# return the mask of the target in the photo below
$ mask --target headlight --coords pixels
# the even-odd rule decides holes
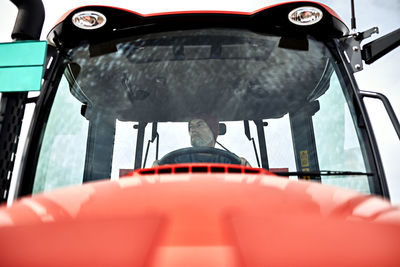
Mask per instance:
[[[105,25],[106,21],[106,17],[101,13],[96,11],[82,11],[78,13],[77,13],[72,17],[72,21],[75,26],[80,28],[83,29],[88,30],[97,29]]]
[[[313,7],[307,6],[305,7],[300,7],[293,10],[289,13],[288,17],[291,22],[297,25],[305,26],[312,25],[317,23],[322,19],[323,15],[322,11],[320,9]]]

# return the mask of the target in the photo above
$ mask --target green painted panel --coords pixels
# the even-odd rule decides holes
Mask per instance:
[[[0,92],[11,92],[34,91],[39,91],[41,87],[41,83],[43,70],[43,66],[32,66],[30,67],[20,67],[0,68]]]
[[[39,65],[43,65],[45,61],[45,57],[47,48],[47,41],[18,41],[20,42],[4,43],[0,43],[0,67],[23,66]]]
[[[45,64],[47,48],[47,42],[43,41],[19,41],[21,42],[5,43],[0,43],[0,92],[10,92],[33,91],[38,91],[41,87],[41,81],[43,76]]]

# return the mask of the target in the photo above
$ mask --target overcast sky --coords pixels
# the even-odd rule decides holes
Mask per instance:
[[[119,0],[107,1],[103,0],[95,1],[70,0],[66,1],[44,0],[46,15],[45,23],[41,39],[44,40],[49,31],[66,11],[79,6],[91,4],[109,5],[129,9],[143,14],[167,11],[190,10],[218,10],[253,11],[270,4],[284,1],[236,0],[220,0],[185,1],[175,0],[165,1],[161,0],[155,1],[145,1],[133,0],[127,1]],[[366,101],[375,131],[383,161],[393,203],[400,205],[400,163],[399,158],[400,142],[382,105],[375,99]],[[368,66],[362,72],[355,74],[361,90],[376,91],[383,93],[389,98],[397,115],[400,116],[400,72],[398,64],[400,60],[400,47],[383,58]],[[375,26],[379,27],[380,33],[363,42],[365,43],[384,35],[400,27],[400,0],[394,0],[355,0],[357,24],[357,31],[363,31]],[[17,12],[16,8],[9,0],[0,0],[0,42],[11,41],[10,37]],[[326,0],[321,2],[329,6],[338,13],[346,24],[350,25],[350,0]]]

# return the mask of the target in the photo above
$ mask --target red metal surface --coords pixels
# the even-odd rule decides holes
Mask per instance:
[[[247,174],[266,174],[271,175],[272,173],[264,169],[260,168],[255,168],[242,165],[235,165],[215,163],[210,164],[208,163],[186,163],[182,164],[175,164],[158,166],[158,167],[140,169],[136,170],[130,169],[120,169],[120,177],[129,177],[133,175],[142,175],[165,174],[181,174],[185,173],[189,174],[198,173],[206,174],[219,173],[228,173],[226,174],[232,173],[236,174],[240,173]],[[289,170],[286,168],[279,169],[273,169],[279,172],[284,172]]]
[[[22,199],[9,208],[0,208],[0,238],[1,264],[5,266],[230,266],[400,266],[400,209],[377,197],[361,195],[354,192],[310,182],[299,182],[273,176],[267,173],[253,174],[217,174],[213,173],[199,174],[192,173],[167,175],[140,175],[136,172],[129,177],[115,181],[90,183]]]

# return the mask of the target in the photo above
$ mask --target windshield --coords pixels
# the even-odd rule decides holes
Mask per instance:
[[[117,179],[128,172],[136,169],[175,163],[208,162],[239,164],[276,171],[291,172],[312,172],[326,170],[364,172],[370,172],[366,159],[358,127],[354,122],[355,113],[347,100],[347,92],[330,53],[325,44],[311,38],[298,40],[303,46],[292,45],[293,39],[234,29],[198,29],[146,34],[100,44],[84,44],[68,51],[67,67],[58,87],[43,137],[37,165],[34,192],[39,192],[70,184],[105,178]],[[367,175],[307,177],[328,183],[347,187],[370,194],[372,186]]]

